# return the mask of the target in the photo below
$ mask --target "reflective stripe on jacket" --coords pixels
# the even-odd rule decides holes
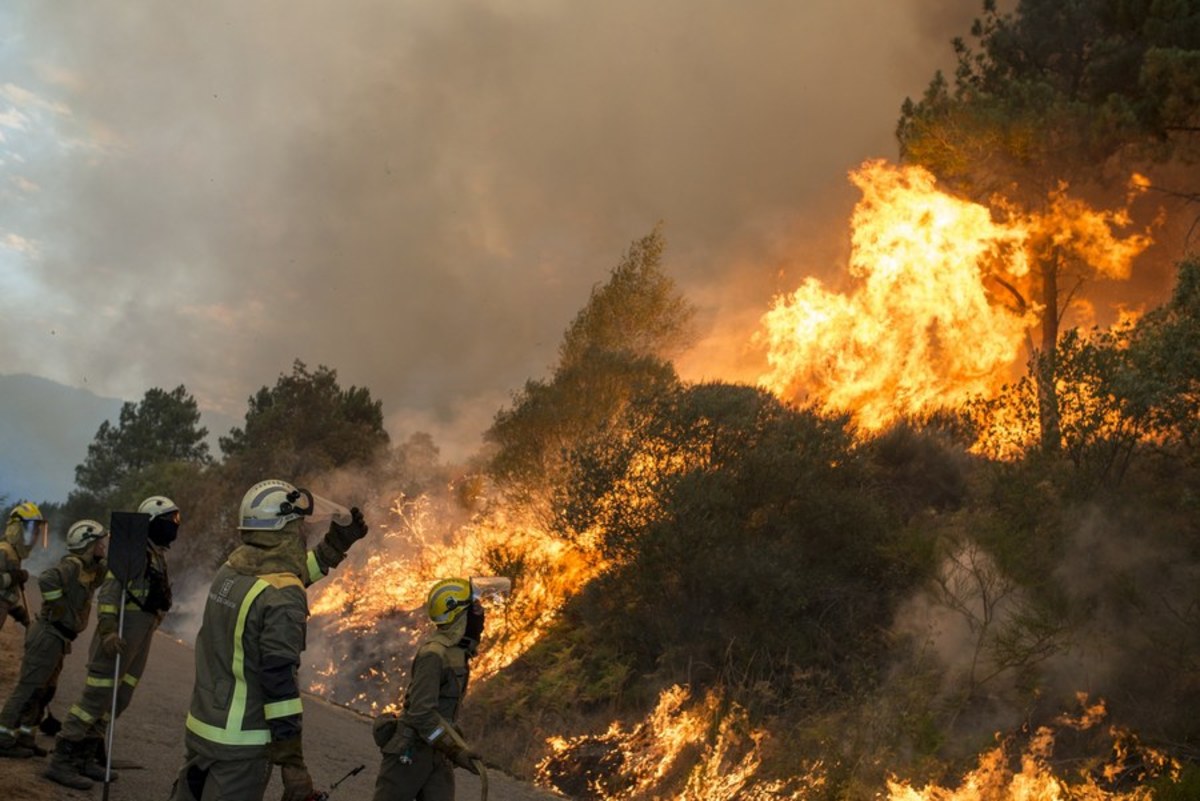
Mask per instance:
[[[38,618],[49,624],[60,637],[70,640],[86,627],[93,594],[100,583],[105,571],[104,563],[87,565],[78,555],[67,554],[55,565],[42,572],[37,579],[43,602]]]
[[[122,591],[122,583],[109,570],[97,596],[97,616],[110,616],[117,619]],[[128,612],[138,612],[148,614],[141,609],[148,599],[150,582],[147,569],[142,574],[130,580],[126,587],[125,607]],[[147,567],[152,568],[167,577],[167,566],[165,550],[151,543],[147,543]]]
[[[188,747],[204,756],[219,760],[261,757],[272,738],[271,727],[285,718],[298,731],[302,705],[294,677],[305,643],[308,609],[303,580],[291,573],[275,573],[258,576],[239,573],[227,564],[219,569],[210,589],[195,650],[196,675],[187,727]],[[290,666],[290,690],[282,695],[278,687],[265,686],[264,666],[282,664]]]

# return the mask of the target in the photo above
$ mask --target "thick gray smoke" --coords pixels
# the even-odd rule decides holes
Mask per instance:
[[[293,358],[337,368],[342,384],[367,386],[382,400],[392,433],[428,430],[452,458],[470,450],[494,413],[527,378],[544,375],[563,329],[631,242],[664,220],[670,270],[701,308],[711,333],[687,366],[701,378],[747,369],[739,345],[775,293],[832,263],[854,195],[844,176],[867,157],[895,156],[892,132],[902,98],[920,93],[936,68],[951,65],[950,36],[964,32],[979,3],[956,0],[778,2],[532,2],[432,3],[408,1],[216,3],[199,4],[16,3],[0,8],[0,204],[0,267],[6,278],[0,306],[0,372],[35,374],[111,396],[137,400],[148,387],[186,385],[204,407],[240,420],[248,395],[290,369]]]

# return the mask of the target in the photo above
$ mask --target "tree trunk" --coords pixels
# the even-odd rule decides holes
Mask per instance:
[[[1037,384],[1039,423],[1042,451],[1049,454],[1058,453],[1061,448],[1061,435],[1056,381],[1057,369],[1057,345],[1059,321],[1058,310],[1058,291],[1057,282],[1059,262],[1058,248],[1053,248],[1043,264],[1042,275],[1042,300],[1043,304],[1041,349],[1037,357]]]

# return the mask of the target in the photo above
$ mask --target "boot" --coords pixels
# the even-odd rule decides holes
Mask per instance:
[[[20,743],[16,734],[8,730],[0,732],[0,757],[9,758],[31,758],[34,754],[33,750],[25,746]]]
[[[27,748],[31,751],[32,755],[38,757],[43,757],[48,754],[47,750],[37,744],[35,734],[31,731],[22,731],[17,732],[17,743],[20,747]]]
[[[104,782],[106,775],[105,765],[107,761],[107,751],[104,739],[99,737],[88,737],[80,743],[78,771],[81,775],[98,782]],[[116,770],[108,770],[108,779],[110,783],[116,781],[118,777]]]
[[[54,750],[51,756],[50,761],[42,776],[55,782],[74,789],[85,790],[89,789],[93,786],[93,782],[78,772],[78,765],[81,743],[63,739],[59,736],[56,741]]]

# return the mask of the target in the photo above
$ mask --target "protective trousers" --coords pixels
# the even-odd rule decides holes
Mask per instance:
[[[254,759],[219,761],[203,757],[188,749],[186,753],[186,761],[178,775],[169,801],[256,801],[263,800],[271,774],[271,764],[265,759],[260,758]]]
[[[101,647],[101,638],[94,636],[90,647],[88,669],[84,690],[79,702],[71,706],[59,737],[77,742],[89,737],[104,736],[112,706],[116,656],[106,656]],[[120,663],[121,673],[117,694],[117,717],[127,708],[146,665],[154,633],[159,623],[158,616],[135,610],[126,610],[123,638],[126,644]]]
[[[0,713],[0,737],[16,736],[18,730],[31,731],[33,726],[40,722],[46,704],[52,695],[68,649],[68,643],[47,624],[39,620],[34,623],[27,632],[19,679]]]
[[[12,605],[7,599],[0,598],[0,630],[2,630],[9,616],[8,612]]]
[[[454,766],[446,756],[427,745],[418,744],[411,751],[411,764],[401,764],[399,755],[384,753],[376,783],[373,801],[413,801],[417,799],[424,801],[453,801],[455,794]]]

